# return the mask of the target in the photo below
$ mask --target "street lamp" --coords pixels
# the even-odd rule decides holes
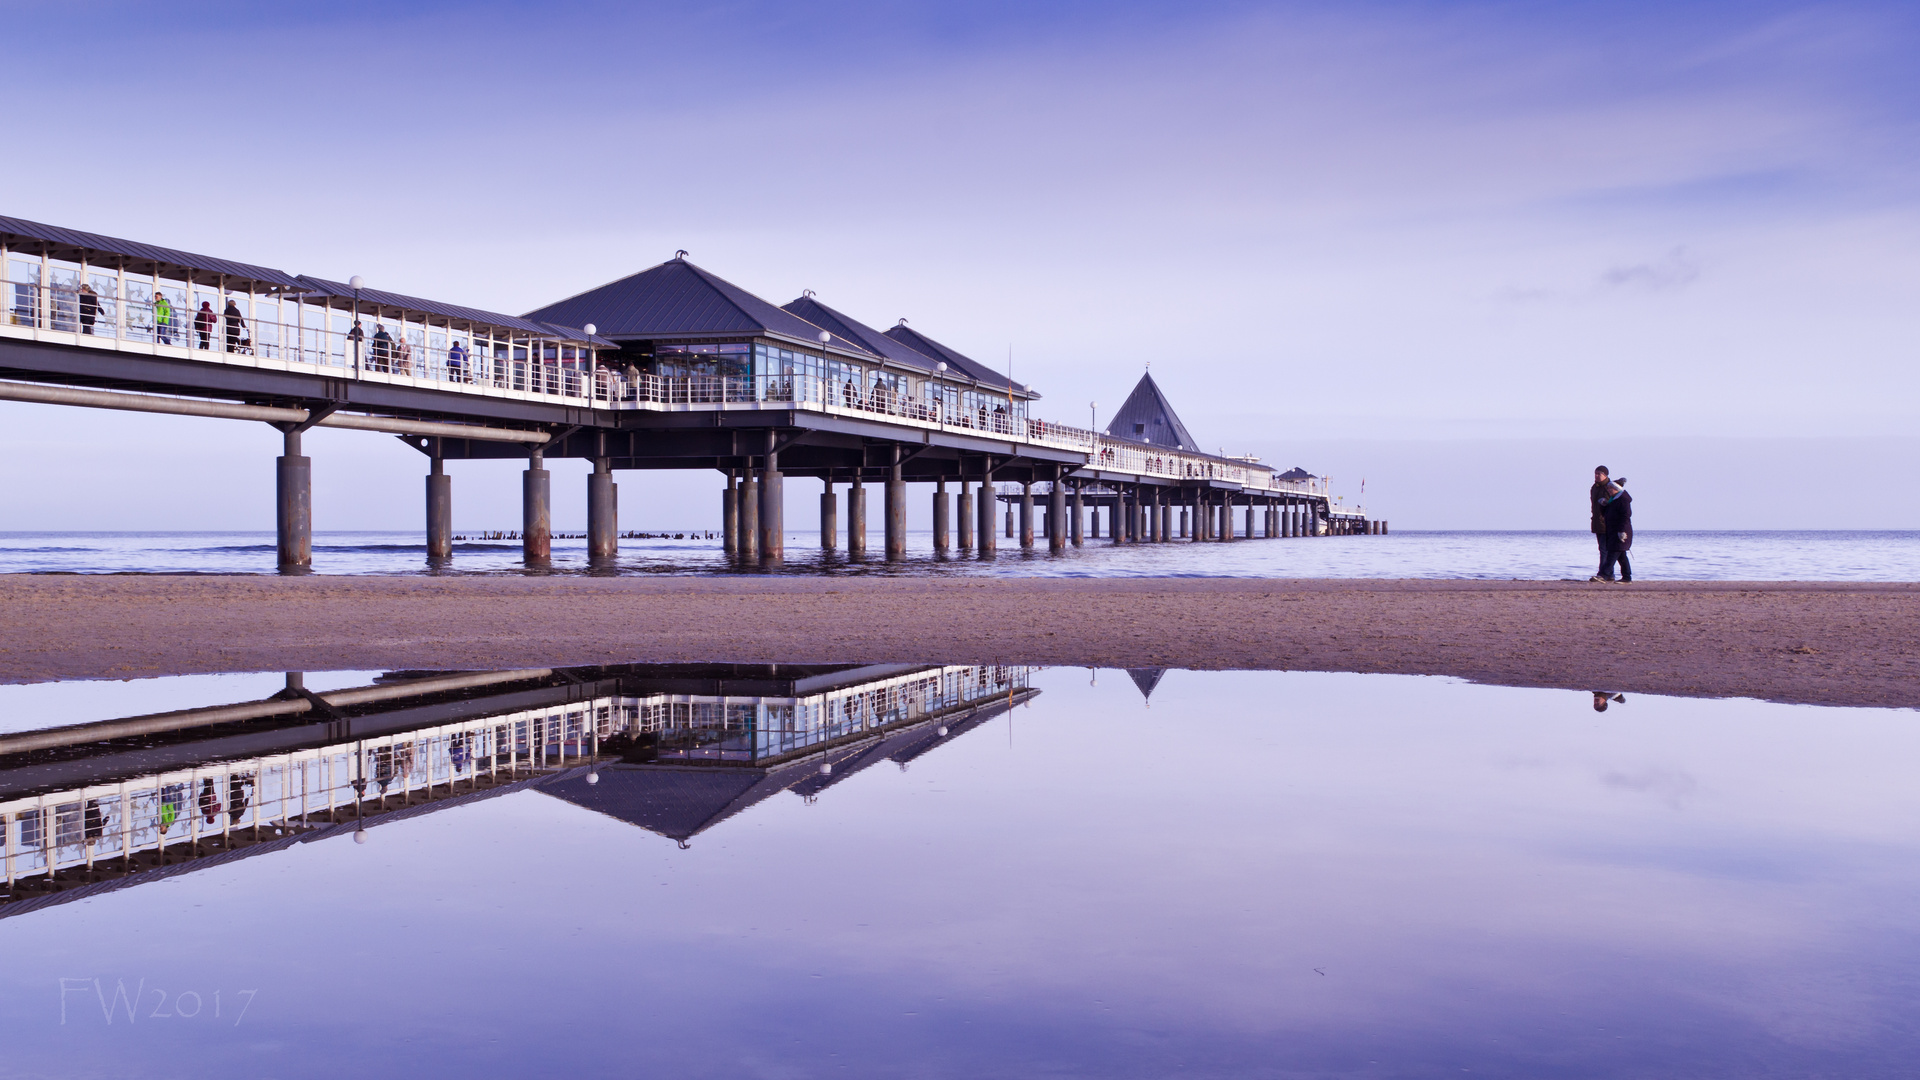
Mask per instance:
[[[353,326],[349,336],[354,344],[354,373],[357,379],[361,373],[361,351],[364,332],[360,325],[360,308],[363,280],[361,276],[355,275],[349,278],[349,285],[354,291]]]
[[[1097,433],[1098,429],[1097,424],[1097,402],[1089,401],[1090,417],[1090,429]]]

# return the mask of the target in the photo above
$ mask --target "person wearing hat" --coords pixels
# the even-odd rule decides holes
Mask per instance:
[[[247,323],[232,297],[227,300],[223,313],[225,328],[225,348],[227,352],[238,352],[242,343],[242,333]]]

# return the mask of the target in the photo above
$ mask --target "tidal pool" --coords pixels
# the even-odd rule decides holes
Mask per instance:
[[[1920,1054],[1920,788],[1920,719],[1914,712],[1645,697],[1489,687],[1415,676],[911,666],[683,666],[576,670],[477,687],[327,706],[336,688],[368,685],[372,673],[308,674],[304,711],[19,751],[0,758],[10,883],[0,915],[0,1019],[9,1076],[657,1075],[687,1077],[915,1076],[1908,1076]],[[55,725],[265,697],[285,680],[261,676],[0,688],[7,740]]]

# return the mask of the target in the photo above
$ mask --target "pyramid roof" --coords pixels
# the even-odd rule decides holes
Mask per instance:
[[[677,258],[527,313],[526,318],[566,326],[594,325],[599,336],[617,339],[686,338],[720,338],[752,335],[779,337],[818,348],[821,328],[681,258]],[[874,360],[871,351],[837,335],[828,345],[832,350]]]
[[[1148,372],[1142,378],[1116,413],[1105,432],[1112,437],[1195,452],[1203,452],[1179,418],[1155,381]]]

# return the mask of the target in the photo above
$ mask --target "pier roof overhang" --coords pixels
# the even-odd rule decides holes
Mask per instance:
[[[1014,383],[1006,376],[910,328],[904,320],[886,332],[887,337],[937,361],[945,361],[951,370],[984,386],[1002,390],[1011,389],[1017,396],[1035,400],[1041,396],[1025,384]]]
[[[435,316],[450,323],[463,323],[518,331],[533,337],[550,338],[580,342],[602,347],[617,347],[618,343],[601,335],[589,336],[577,327],[540,321],[373,289],[354,290],[349,284],[303,275],[298,279],[304,296],[353,301],[357,298],[362,307],[370,305],[377,309],[391,308],[410,313]]]
[[[0,241],[11,251],[33,251],[59,260],[112,266],[143,273],[157,273],[189,279],[199,284],[210,284],[222,277],[267,286],[263,291],[300,289],[302,283],[292,275],[274,269],[0,215]]]
[[[766,337],[820,350],[823,329],[683,259],[677,258],[527,313],[526,319],[570,325],[595,324],[600,335],[623,341],[664,340],[710,340]],[[868,363],[877,362],[881,357],[835,333],[824,350]]]

